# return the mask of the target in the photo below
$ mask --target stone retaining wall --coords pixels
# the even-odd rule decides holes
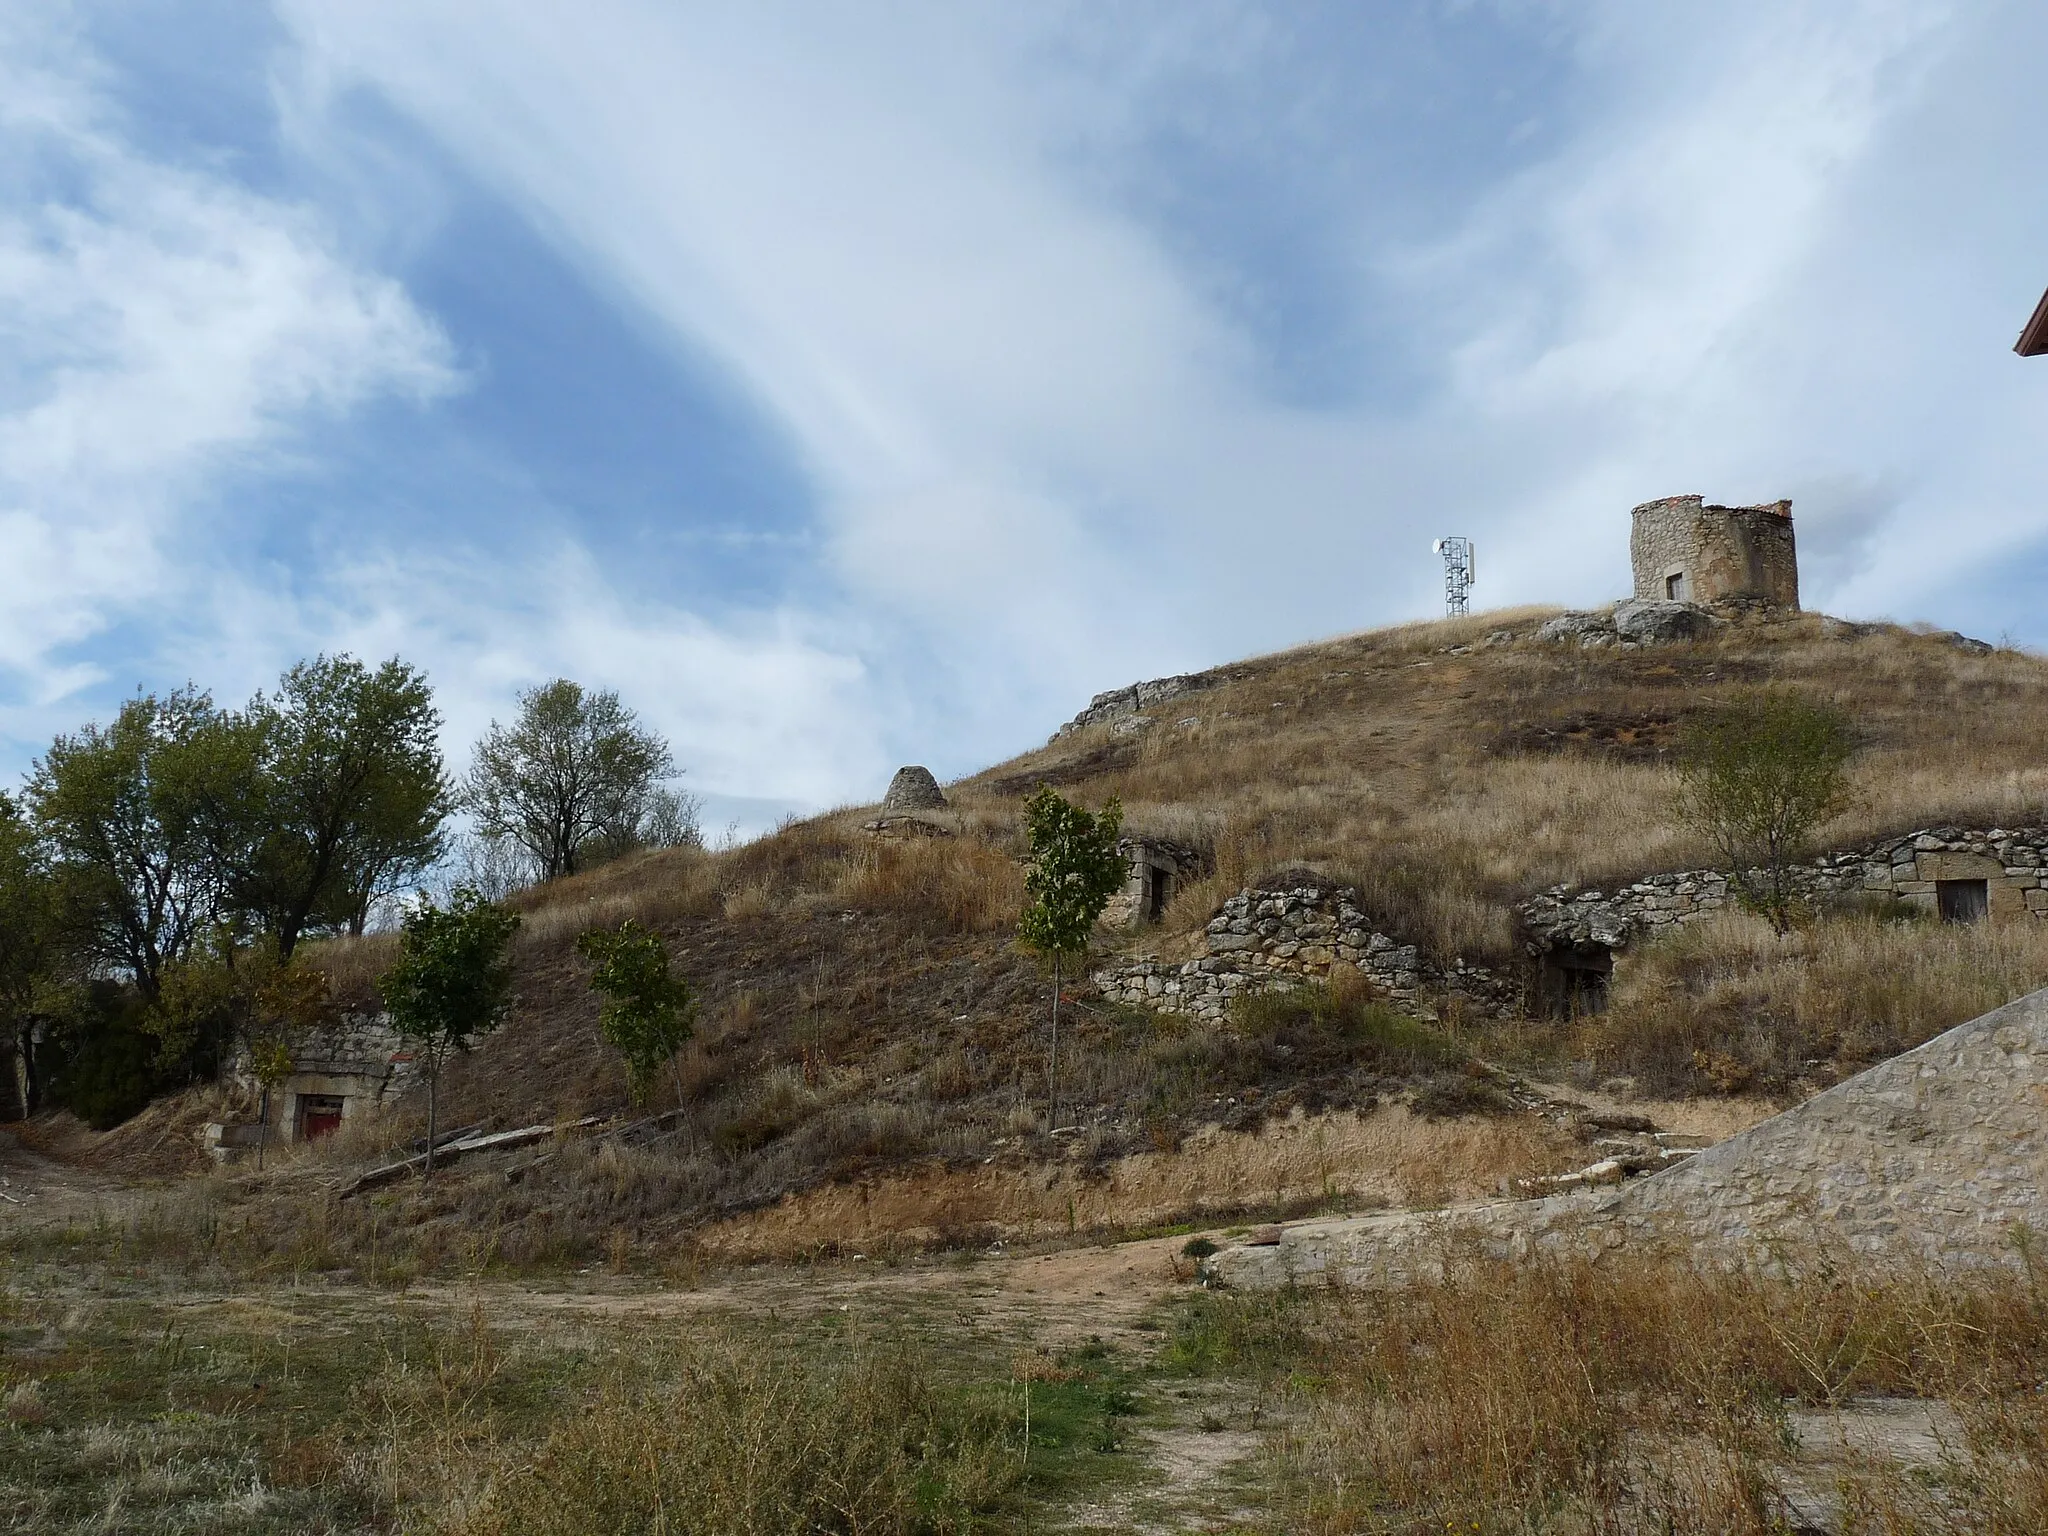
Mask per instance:
[[[1284,890],[1247,889],[1229,898],[1205,930],[1202,955],[1178,964],[1150,958],[1094,973],[1092,981],[1113,1001],[1211,1020],[1222,1020],[1232,999],[1247,993],[1278,990],[1328,978],[1333,963],[1354,965],[1393,1005],[1432,1019],[1447,1005],[1488,1016],[1514,1011],[1520,1003],[1520,986],[1488,970],[1454,961],[1447,968],[1428,961],[1417,949],[1374,930],[1349,889],[1301,887]]]
[[[1984,829],[1937,828],[1825,855],[1792,871],[1795,886],[1807,899],[1860,895],[1889,896],[1932,913],[1937,909],[1939,881],[1985,880],[1991,915],[2048,914],[2048,885],[2044,885],[2044,867],[2048,867],[2048,828]],[[1532,952],[1571,943],[1624,947],[1633,937],[1724,909],[1730,902],[1730,879],[1714,870],[1654,875],[1616,890],[1577,890],[1561,885],[1522,904],[1519,910]]]
[[[1848,1252],[1870,1260],[1955,1270],[2020,1263],[2023,1235],[2048,1236],[2048,991],[2043,989],[1969,1022],[1661,1172],[1619,1189],[1431,1213],[1402,1213],[1282,1228],[1277,1241],[1225,1249],[1209,1262],[1215,1281],[1254,1288],[1313,1282],[1370,1286],[1407,1283],[1439,1273],[1447,1244],[1466,1243],[1510,1259],[1552,1249],[1603,1252],[1665,1244],[1712,1265],[1799,1263]]]

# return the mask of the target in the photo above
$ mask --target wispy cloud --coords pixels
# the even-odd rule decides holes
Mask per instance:
[[[434,667],[461,741],[523,684],[562,672],[617,686],[668,729],[718,793],[809,805],[874,792],[894,756],[960,770],[1028,741],[1101,685],[1430,610],[1432,533],[1477,534],[1488,602],[1611,598],[1625,578],[1628,505],[1669,492],[1797,499],[1813,600],[1913,617],[1981,575],[1976,609],[1931,617],[2048,641],[2030,596],[1998,572],[2047,536],[2048,374],[2004,350],[2048,270],[2048,208],[2034,193],[2048,106],[2024,72],[2048,42],[2048,17],[2016,0],[1728,0],[1716,5],[1326,5],[733,7],[525,0],[280,0],[273,103],[305,201],[258,196],[215,167],[154,163],[121,129],[86,55],[54,45],[7,81],[1,133],[55,171],[11,187],[0,219],[0,304],[30,360],[0,392],[0,518],[25,578],[0,644],[27,697],[73,689],[101,659],[79,641],[222,568],[229,592],[136,640],[200,664],[209,645],[247,671],[313,648],[404,649]],[[474,392],[493,388],[490,341],[433,319],[388,276],[451,233],[419,215],[440,175],[509,211],[593,296],[753,414],[809,504],[749,558],[747,597],[721,597],[715,519],[691,502],[689,583],[619,552],[622,511],[597,483],[522,491],[518,456],[424,512],[318,538],[282,573],[240,565],[206,532],[179,545],[220,475],[293,451],[318,464],[332,427],[381,395],[427,402],[420,431],[452,430],[459,349]]]
[[[0,212],[0,333],[9,339],[0,404],[0,673],[15,701],[0,720],[41,725],[55,702],[94,678],[108,663],[78,658],[76,647],[108,627],[189,601],[222,565],[221,532],[194,514],[219,474],[289,448],[301,427],[386,392],[423,399],[452,388],[456,377],[443,336],[391,280],[349,266],[309,211],[260,197],[223,178],[155,162],[125,138],[71,39],[10,17],[0,37],[0,157],[12,168]]]

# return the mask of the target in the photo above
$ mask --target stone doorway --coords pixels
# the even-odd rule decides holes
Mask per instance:
[[[1141,908],[1145,921],[1154,922],[1161,920],[1171,899],[1173,880],[1171,872],[1157,865],[1147,865],[1145,869],[1144,888]]]
[[[339,1128],[342,1122],[345,1102],[341,1096],[301,1094],[298,1105],[298,1122],[299,1140],[313,1141],[331,1134]]]
[[[1989,909],[1989,892],[1987,879],[1948,879],[1936,881],[1936,893],[1939,916],[1943,922],[1965,924],[1981,922],[1987,917]]]
[[[1590,942],[1557,946],[1544,952],[1539,961],[1538,984],[1540,1010],[1548,1016],[1567,1019],[1603,1012],[1608,1004],[1613,966],[1613,951],[1604,945]]]
[[[1688,591],[1686,577],[1683,571],[1669,573],[1665,579],[1665,596],[1668,601],[1688,601]]]

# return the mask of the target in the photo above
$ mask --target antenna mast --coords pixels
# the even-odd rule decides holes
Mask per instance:
[[[1463,616],[1469,611],[1468,592],[1476,577],[1476,566],[1473,542],[1468,537],[1452,535],[1433,541],[1432,549],[1442,557],[1445,570],[1446,613],[1449,618]]]

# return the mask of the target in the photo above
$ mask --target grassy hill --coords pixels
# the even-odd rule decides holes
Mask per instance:
[[[682,1130],[641,1144],[566,1145],[376,1201],[306,1204],[342,1162],[417,1133],[406,1113],[355,1130],[229,1199],[247,1244],[304,1262],[381,1251],[429,1266],[467,1252],[525,1263],[697,1241],[801,1253],[889,1241],[980,1243],[1011,1233],[1157,1224],[1199,1212],[1463,1198],[1586,1161],[1583,1124],[1517,1109],[1489,1066],[1659,1101],[1717,1092],[1788,1099],[2048,979],[2048,924],[2025,919],[1968,929],[1842,914],[1781,940],[1742,916],[1721,917],[1624,956],[1610,1013],[1590,1021],[1509,1020],[1454,1038],[1393,1014],[1355,986],[1260,1005],[1219,1027],[1108,1006],[1079,988],[1063,1062],[1061,1134],[1045,1121],[1044,976],[1011,942],[1022,900],[1020,798],[1043,781],[1090,805],[1119,796],[1133,829],[1204,849],[1214,872],[1182,889],[1156,926],[1099,935],[1099,953],[1185,954],[1225,896],[1292,871],[1353,888],[1376,926],[1439,957],[1518,966],[1514,903],[1551,884],[1607,882],[1709,861],[1671,820],[1668,748],[1689,711],[1763,683],[1830,701],[1856,723],[1855,804],[1823,837],[1836,847],[1932,824],[2022,824],[2041,819],[2048,662],[2010,650],[1979,654],[1943,636],[1797,616],[1752,618],[1692,644],[1589,648],[1536,638],[1546,609],[1371,631],[1219,668],[1141,727],[1089,726],[948,787],[947,836],[887,840],[865,830],[874,808],[835,810],[732,850],[641,855],[521,894],[519,1005],[507,1026],[451,1070],[443,1123],[523,1124],[629,1111],[622,1070],[598,1036],[575,934],[631,916],[660,930],[705,1003],[699,1037],[685,1055]],[[339,993],[367,1005],[389,941],[374,938],[321,949]],[[117,1144],[178,1145],[151,1118]]]

